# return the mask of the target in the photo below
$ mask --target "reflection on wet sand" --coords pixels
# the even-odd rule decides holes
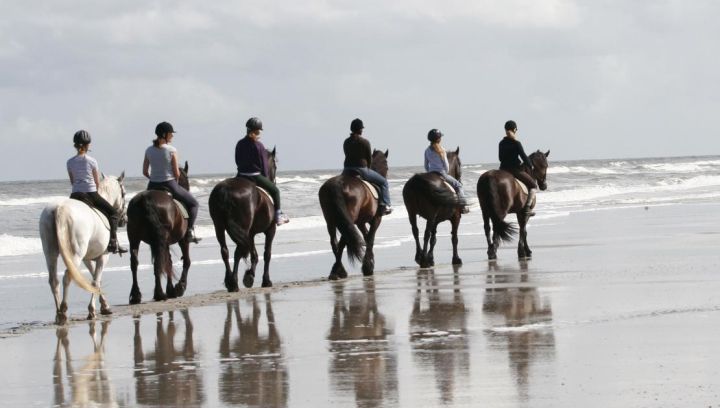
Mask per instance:
[[[220,400],[226,404],[269,407],[287,407],[289,387],[289,376],[282,349],[282,341],[278,333],[270,295],[265,293],[265,314],[267,321],[267,333],[263,334],[260,327],[261,310],[255,295],[251,298],[252,312],[243,318],[240,309],[240,300],[227,302],[227,314],[219,351],[221,358],[219,385]],[[237,337],[232,338],[233,314],[239,332]]]
[[[354,393],[355,405],[361,407],[376,407],[397,404],[398,396],[397,349],[387,338],[394,333],[387,325],[386,318],[379,311],[375,293],[375,282],[372,278],[363,280],[364,291],[350,293],[349,303],[345,294],[345,282],[338,282],[333,285],[335,300],[330,332],[328,336],[331,355],[330,374],[332,384],[339,397],[346,397],[346,394]]]
[[[467,332],[467,320],[468,312],[460,288],[459,266],[454,265],[452,287],[441,291],[434,269],[418,269],[416,276],[417,286],[410,322],[410,338],[413,350],[413,357],[421,370],[434,370],[435,381],[443,404],[453,403],[457,378],[468,377],[470,368],[470,357]]]
[[[176,347],[175,340],[176,331],[175,312],[167,312],[167,326],[164,328],[163,313],[157,313],[156,318],[156,336],[154,352],[144,353],[140,331],[140,316],[135,317],[134,326],[134,349],[136,401],[137,405],[190,406],[200,406],[205,400],[203,385],[202,373],[198,361],[198,354],[193,341],[193,326],[187,309],[180,311],[184,321],[184,336],[181,347]]]
[[[537,288],[529,282],[527,261],[520,261],[520,269],[499,267],[496,262],[489,262],[487,276],[488,287],[485,294],[483,305],[483,312],[492,317],[501,317],[505,320],[494,325],[501,328],[493,333],[493,341],[496,342],[500,339],[505,339],[511,367],[515,378],[519,396],[523,400],[528,400],[529,379],[531,363],[554,358],[555,340],[552,325],[552,310],[549,296],[541,296]]]
[[[105,369],[104,363],[105,341],[109,325],[108,321],[101,322],[101,328],[100,341],[98,342],[96,336],[96,322],[89,322],[89,332],[93,345],[93,352],[84,358],[85,362],[77,371],[73,366],[69,343],[67,327],[59,327],[56,332],[57,339],[53,370],[53,385],[54,395],[53,406],[68,407],[103,406],[117,406],[115,391]],[[62,373],[62,356],[63,350],[65,355],[66,378],[65,382]],[[70,388],[70,395],[66,395],[66,380]]]

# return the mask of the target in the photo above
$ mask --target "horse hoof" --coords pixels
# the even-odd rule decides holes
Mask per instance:
[[[362,272],[364,276],[372,276],[374,273],[374,267],[372,266],[368,267],[364,267],[362,268]]]
[[[246,273],[243,279],[243,283],[246,288],[250,288],[253,286],[254,280],[254,275]]]
[[[154,297],[152,298],[156,301],[165,301],[167,300],[167,296],[163,293],[155,293]]]
[[[141,297],[139,296],[131,296],[129,299],[129,304],[133,305],[140,304],[141,302]]]
[[[462,265],[462,261],[461,258],[457,257],[455,257],[454,259],[453,257],[452,264],[455,265]]]
[[[111,315],[114,313],[108,308],[101,308],[101,315]]]
[[[95,320],[96,318],[96,314],[94,313],[89,313],[87,316],[87,320]]]
[[[336,273],[332,273],[328,276],[328,280],[332,281],[336,281],[340,279],[341,279]]]
[[[56,316],[55,323],[58,325],[65,325],[67,322],[67,316],[63,313],[57,313]]]
[[[272,287],[272,282],[269,280],[264,280],[262,284],[263,289],[264,288],[267,288]]]

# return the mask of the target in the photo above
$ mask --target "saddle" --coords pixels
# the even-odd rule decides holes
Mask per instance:
[[[274,208],[274,201],[272,197],[269,192],[261,187],[256,185],[255,187],[263,194],[266,196],[266,197]]]
[[[179,201],[173,198],[173,202],[174,202],[178,210],[181,214],[184,219],[189,219],[189,214],[185,206]],[[151,190],[145,190],[148,191],[158,191],[165,192],[168,196],[172,197],[172,195],[170,191],[166,189],[155,189]]]
[[[376,201],[377,200],[379,199],[378,191],[378,187],[375,185],[363,179],[360,179],[360,180],[368,191]]]

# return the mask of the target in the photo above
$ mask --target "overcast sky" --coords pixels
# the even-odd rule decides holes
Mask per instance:
[[[550,160],[720,154],[720,134],[716,131],[720,104],[720,1],[576,1],[550,0],[446,1],[378,0],[352,1],[146,1],[3,0],[0,12],[0,180],[66,178],[65,162],[73,153],[72,134],[86,128],[93,136],[92,154],[106,173],[140,175],[143,152],[150,143],[156,123],[167,119],[178,130],[174,144],[195,173],[234,172],[234,147],[249,116],[259,116],[266,126],[262,141],[269,147],[277,146],[281,170],[339,168],[342,162],[342,142],[354,117],[363,118],[372,147],[390,150],[389,165],[421,165],[428,129],[442,129],[446,148],[460,147],[464,163],[495,162],[505,120],[516,119],[525,150],[552,150]]]

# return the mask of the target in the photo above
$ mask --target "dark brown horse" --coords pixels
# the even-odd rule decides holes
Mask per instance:
[[[319,190],[319,200],[326,223],[335,260],[328,279],[333,280],[347,278],[347,273],[341,261],[343,249],[347,246],[348,254],[351,263],[362,258],[362,271],[365,276],[373,275],[374,269],[374,261],[373,246],[375,234],[381,222],[382,214],[379,210],[378,201],[370,193],[359,177],[348,175],[340,175],[331,178],[324,183]],[[387,178],[388,167],[387,163],[388,151],[375,150],[372,155],[371,168],[383,176]],[[337,229],[341,236],[338,242],[336,235]]]
[[[136,304],[141,303],[141,294],[137,281],[138,254],[140,243],[144,242],[150,245],[151,249],[155,279],[154,300],[158,301],[182,296],[186,288],[188,271],[191,264],[189,253],[189,242],[186,238],[187,221],[169,193],[156,190],[147,190],[139,193],[129,202],[127,213],[127,231],[131,255],[131,268],[133,281],[129,303]],[[183,267],[181,277],[176,286],[172,285],[173,273],[172,261],[169,246],[175,243],[179,244],[182,253]],[[180,169],[180,177],[177,183],[184,188],[189,190],[189,184],[187,176],[189,163],[185,162],[184,168]],[[162,292],[161,277],[163,273],[167,275],[166,284],[166,292]]]
[[[239,292],[238,277],[238,269],[240,261],[250,256],[251,260],[250,268],[245,271],[243,282],[244,286],[248,288],[252,287],[254,280],[258,257],[254,242],[255,235],[261,233],[265,234],[264,259],[264,269],[262,281],[262,287],[271,287],[272,283],[269,275],[269,267],[272,249],[272,244],[277,228],[274,218],[275,208],[269,197],[257,188],[255,182],[247,178],[241,177],[231,177],[220,182],[213,189],[209,197],[209,211],[214,224],[216,236],[221,248],[221,255],[226,269],[224,283],[229,292]],[[267,151],[269,173],[268,178],[275,183],[276,169],[276,150]],[[228,249],[225,236],[226,231],[236,245],[233,270],[230,269]]]
[[[458,239],[457,232],[461,217],[461,205],[453,189],[448,187],[440,174],[432,172],[414,174],[403,187],[403,197],[416,245],[415,261],[423,268],[433,266],[434,262],[433,252],[436,242],[436,235],[437,225],[446,220],[450,220],[453,251],[452,263],[458,265],[463,263],[458,255],[457,248]],[[457,180],[461,180],[461,164],[458,147],[456,151],[447,153],[449,169],[448,174]],[[427,220],[424,236],[424,245],[420,246],[417,218],[418,215]]]
[[[518,246],[518,257],[522,259],[531,257],[532,253],[527,243],[527,233],[526,228],[528,217],[524,210],[527,195],[517,184],[513,175],[505,170],[491,170],[482,174],[477,183],[477,192],[483,216],[485,233],[488,246],[488,259],[496,259],[500,241],[510,242],[517,231],[514,225],[503,220],[510,213],[515,213],[520,227],[520,234]],[[547,158],[550,152],[543,153],[538,150],[530,155],[529,159],[533,167],[532,171],[527,167],[523,170],[534,178],[538,183],[540,190],[547,190],[546,175],[548,165]],[[492,219],[492,240],[490,221]]]

